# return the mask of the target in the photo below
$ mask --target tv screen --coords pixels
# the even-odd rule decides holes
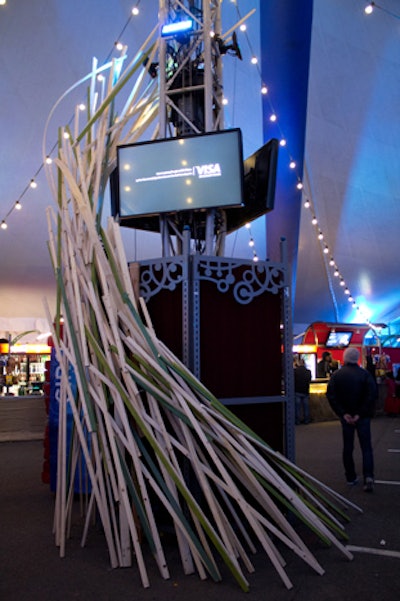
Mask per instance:
[[[117,150],[117,181],[111,182],[113,197],[117,191],[117,201],[112,208],[114,215],[118,214],[122,224],[128,219],[187,211],[194,211],[217,207],[240,207],[243,203],[243,166],[241,133],[239,129],[231,129],[178,138],[171,138],[120,146]]]
[[[256,151],[244,161],[244,205],[242,208],[227,211],[227,233],[231,232],[274,209],[276,179],[279,141],[273,138]]]
[[[340,348],[347,347],[350,343],[353,333],[354,332],[348,331],[330,331],[327,339],[325,345],[328,348],[335,348],[333,347]]]

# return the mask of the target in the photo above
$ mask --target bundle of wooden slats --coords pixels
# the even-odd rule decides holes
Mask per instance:
[[[151,125],[157,114],[158,90],[141,65],[145,54],[151,61],[157,45],[150,36],[130,65],[119,74],[120,63],[113,61],[103,96],[97,92],[97,68],[94,64],[89,86],[87,119],[81,127],[77,111],[73,128],[60,128],[58,155],[48,175],[56,206],[48,209],[49,247],[58,287],[59,304],[55,320],[48,307],[48,320],[55,323],[53,337],[61,374],[57,482],[54,523],[56,543],[64,556],[74,502],[74,483],[83,457],[90,483],[81,544],[85,543],[94,514],[101,520],[112,567],[131,565],[134,555],[144,587],[150,586],[143,541],[152,553],[163,578],[169,578],[169,569],[161,540],[158,508],[161,504],[173,527],[184,571],[219,580],[221,559],[245,591],[249,586],[245,573],[254,571],[250,556],[259,549],[265,552],[288,589],[292,584],[286,572],[282,549],[286,547],[320,574],[324,572],[293,526],[302,522],[328,544],[336,546],[348,559],[352,557],[342,542],[346,537],[342,522],[347,521],[348,502],[274,451],[227,410],[156,337],[143,302],[135,297],[118,224],[111,219],[103,228],[101,215],[104,193],[110,171],[115,164],[117,144],[138,140]],[[67,406],[73,415],[72,441],[68,440]],[[115,108],[121,92],[130,89],[119,113]],[[64,320],[62,337],[58,326],[61,313]],[[71,383],[71,368],[77,385]]]

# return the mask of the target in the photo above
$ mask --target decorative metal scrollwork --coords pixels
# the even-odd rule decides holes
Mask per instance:
[[[140,294],[146,302],[153,296],[157,294],[162,290],[168,290],[173,291],[184,279],[184,266],[181,258],[165,258],[154,261],[140,262]]]
[[[249,304],[256,297],[266,292],[277,294],[286,284],[286,272],[282,264],[275,264],[267,262],[247,262],[235,260],[223,259],[223,260],[210,257],[197,259],[197,269],[194,276],[200,280],[207,280],[216,284],[217,288],[220,292],[224,293],[232,289],[235,300],[241,304]]]

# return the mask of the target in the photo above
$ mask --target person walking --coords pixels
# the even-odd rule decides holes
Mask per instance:
[[[304,359],[299,359],[294,369],[295,402],[295,424],[301,424],[301,416],[302,414],[304,424],[308,424],[311,420],[310,416],[309,397],[310,381],[311,383],[312,376],[311,372],[305,365]]]
[[[328,383],[326,395],[332,409],[340,419],[342,427],[343,443],[343,462],[346,479],[349,485],[358,483],[353,456],[355,432],[357,434],[362,454],[364,488],[365,492],[372,492],[374,484],[374,460],[371,439],[371,430],[370,426],[371,418],[374,414],[377,392],[375,383],[370,373],[358,365],[360,354],[356,347],[349,347],[345,350],[343,358],[344,365],[338,370],[333,373]]]

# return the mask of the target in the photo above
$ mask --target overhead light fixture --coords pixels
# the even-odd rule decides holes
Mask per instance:
[[[174,22],[168,23],[162,26],[161,31],[161,36],[164,37],[173,36],[188,32],[193,30],[194,23],[192,19],[183,19],[185,20]]]

